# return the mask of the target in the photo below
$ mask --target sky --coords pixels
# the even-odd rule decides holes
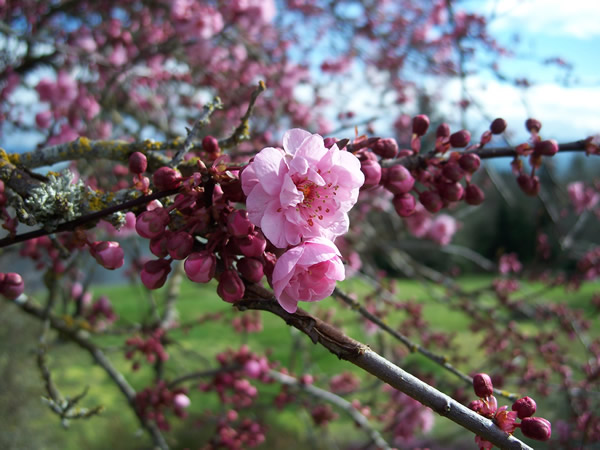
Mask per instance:
[[[501,43],[516,51],[515,58],[503,58],[500,62],[503,71],[519,77],[526,77],[535,81],[534,85],[525,91],[500,82],[483,73],[468,80],[469,92],[483,104],[491,117],[502,116],[508,121],[510,127],[520,127],[524,134],[523,121],[531,116],[543,122],[542,136],[563,141],[573,140],[600,133],[600,2],[596,0],[467,0],[459,3],[465,9],[486,14],[495,13],[495,18],[490,25],[490,33]],[[539,61],[559,55],[574,67],[569,85],[562,84],[564,72],[549,66],[540,65]],[[460,94],[460,86],[456,83],[450,88],[456,99]],[[515,45],[512,40],[515,34],[520,35],[520,41]],[[470,119],[478,121],[474,114]]]

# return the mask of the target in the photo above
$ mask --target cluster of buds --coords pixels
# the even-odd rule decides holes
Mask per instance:
[[[523,397],[514,402],[510,412],[507,406],[498,407],[497,401],[493,394],[493,386],[491,378],[486,374],[480,373],[473,376],[473,387],[476,395],[480,398],[471,402],[468,407],[479,414],[491,420],[500,428],[507,433],[512,434],[516,428],[520,428],[522,433],[527,437],[535,440],[544,441],[549,440],[551,436],[551,425],[549,421],[540,417],[532,417],[536,411],[536,403],[531,397]],[[491,443],[482,439],[477,435],[475,439],[481,449],[488,449],[494,447]],[[521,420],[520,424],[516,422],[517,418]]]
[[[340,416],[333,411],[332,407],[328,404],[321,404],[313,407],[310,411],[311,418],[312,418],[315,425],[323,427],[327,426],[330,422],[338,418]]]
[[[133,359],[137,352],[138,352],[144,355],[147,362],[151,364],[155,363],[157,360],[166,361],[169,357],[163,346],[163,341],[165,332],[164,329],[159,328],[154,330],[145,338],[141,336],[135,336],[126,340],[126,351],[125,355],[127,359]],[[134,371],[140,368],[140,360],[135,360],[132,367]]]
[[[237,409],[250,406],[254,401],[258,393],[257,388],[250,383],[247,378],[257,379],[263,382],[270,382],[268,372],[270,368],[268,361],[265,357],[260,357],[254,354],[244,345],[237,351],[229,350],[225,352],[218,354],[216,358],[223,370],[215,375],[212,381],[201,385],[200,389],[206,392],[211,391],[216,391],[220,398],[222,403],[232,405]]]
[[[105,296],[101,296],[94,302],[86,316],[87,321],[96,329],[103,329],[116,321],[118,317],[112,307],[110,300]]]
[[[238,413],[234,410],[230,410],[218,423],[215,437],[216,447],[234,450],[256,447],[265,441],[265,428],[259,423],[246,418],[238,422]]]
[[[146,388],[142,391],[136,394],[134,402],[136,408],[139,413],[145,420],[154,421],[161,430],[168,431],[170,426],[164,414],[170,410],[179,418],[185,418],[187,415],[186,410],[191,403],[185,388],[177,388],[170,390],[165,381],[161,380],[154,386]]]
[[[559,151],[559,144],[554,140],[542,140],[539,134],[542,125],[540,121],[531,118],[526,120],[525,126],[530,134],[530,141],[519,145],[515,149],[517,154],[511,164],[513,171],[517,176],[517,182],[522,191],[529,196],[534,196],[538,195],[540,188],[540,182],[539,178],[535,173],[537,169],[541,166],[543,157],[552,157]],[[529,157],[529,163],[531,167],[531,172],[527,174],[524,170],[524,165],[520,156]]]
[[[235,331],[239,333],[246,333],[259,332],[263,330],[263,327],[260,313],[257,311],[248,311],[237,315],[232,321],[232,325]]]
[[[461,130],[451,134],[450,127],[444,123],[438,126],[436,133],[435,153],[440,156],[426,159],[427,166],[423,167],[409,164],[410,169],[404,166],[401,160],[410,161],[410,157],[417,156],[421,148],[421,139],[429,130],[430,120],[425,114],[413,117],[412,126],[411,149],[399,149],[395,139],[358,138],[351,146],[361,161],[361,169],[365,176],[364,189],[382,186],[394,195],[393,204],[396,211],[401,217],[411,216],[417,208],[417,199],[430,213],[435,213],[455,202],[464,201],[471,205],[477,205],[483,202],[485,197],[483,191],[471,181],[473,173],[480,167],[481,162],[479,156],[468,149],[462,152],[452,151],[447,158],[443,156],[450,150],[468,147],[472,137],[468,131]],[[492,134],[501,134],[507,123],[502,119],[496,119],[475,148],[479,148],[490,141]],[[417,182],[426,189],[419,189],[415,186]],[[465,186],[460,183],[464,178]],[[387,167],[382,168],[383,161]],[[386,161],[395,159],[398,161]]]
[[[4,296],[9,299],[13,300],[19,297],[24,291],[24,283],[23,279],[19,273],[0,273],[0,294]]]

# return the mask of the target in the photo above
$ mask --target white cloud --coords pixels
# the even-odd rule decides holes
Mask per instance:
[[[511,30],[532,33],[542,33],[557,36],[568,36],[581,39],[596,37],[600,36],[600,28],[598,24],[600,17],[600,2],[596,0],[501,0],[484,2],[476,1],[466,3],[468,9],[477,10],[486,14],[495,12],[496,18],[491,25],[491,31]]]
[[[514,131],[516,139],[527,139],[524,123],[527,118],[533,117],[541,121],[543,125],[542,133],[545,138],[554,138],[561,141],[581,139],[600,132],[600,86],[592,87],[566,87],[551,83],[538,84],[524,91],[510,85],[493,80],[482,81],[479,77],[472,77],[467,80],[467,89],[469,94],[481,108],[472,107],[467,117],[470,127],[484,131],[489,123],[485,116],[491,119],[502,116],[508,123],[510,129]],[[441,109],[450,117],[457,117],[456,101],[460,98],[460,85],[458,81],[449,82],[445,89],[448,101],[441,105]]]

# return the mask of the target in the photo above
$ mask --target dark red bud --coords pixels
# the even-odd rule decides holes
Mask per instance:
[[[540,185],[538,176],[535,176],[532,177],[525,174],[522,174],[517,177],[518,186],[522,189],[524,193],[530,196],[535,196],[539,194]]]
[[[558,152],[559,148],[558,144],[556,140],[545,140],[536,143],[534,148],[534,152],[546,156],[554,156]]]
[[[450,136],[450,129],[449,125],[445,123],[442,123],[437,127],[436,132],[436,137],[446,137]]]
[[[397,213],[401,217],[407,217],[413,214],[416,208],[416,200],[411,194],[405,193],[406,194],[395,195],[393,199],[393,205]]]
[[[202,143],[202,148],[207,152],[211,154],[218,154],[220,151],[218,140],[212,136],[208,135],[203,138]]]
[[[398,146],[396,140],[392,138],[388,138],[384,139],[380,139],[371,147],[373,152],[385,159],[389,159],[393,158],[397,155],[398,151]]]
[[[146,171],[147,167],[147,158],[143,153],[139,152],[135,152],[130,155],[129,160],[129,169],[131,173],[137,174],[141,174]]]
[[[454,133],[450,136],[450,143],[452,147],[459,148],[466,147],[469,143],[471,139],[470,131],[465,130],[461,130]]]
[[[413,133],[419,136],[425,135],[429,127],[430,123],[428,116],[424,115],[418,115],[413,118],[412,125],[412,129]]]
[[[477,154],[471,153],[462,154],[458,161],[459,164],[462,169],[470,173],[473,173],[480,168],[481,162],[480,158]]]
[[[507,123],[504,119],[500,118],[496,118],[491,124],[490,127],[490,131],[494,134],[500,134],[504,132],[507,127]]]
[[[264,272],[264,268],[262,262],[257,259],[244,257],[237,262],[237,268],[241,275],[249,281],[254,283],[258,283],[263,278]]]
[[[493,394],[493,386],[491,378],[487,374],[483,373],[477,373],[473,378],[473,384],[474,390],[476,395],[481,398],[485,398]]]
[[[332,137],[328,137],[324,139],[324,146],[329,149],[330,148],[337,142],[337,139]]]
[[[450,180],[455,182],[461,180],[464,176],[464,171],[459,165],[456,161],[450,161],[443,166],[442,171],[443,176]]]
[[[153,182],[158,190],[167,190],[172,189],[178,187],[181,182],[181,177],[177,171],[171,168],[167,167],[160,167],[153,175]]]
[[[525,436],[535,440],[544,441],[549,440],[551,436],[551,423],[547,420],[543,418],[539,417],[527,417],[522,420],[520,428],[522,432]]]
[[[367,189],[376,186],[380,183],[382,174],[382,169],[380,165],[376,160],[368,159],[361,162],[361,170],[365,177],[365,181],[361,189]]]
[[[464,190],[461,184],[457,182],[451,183],[443,183],[439,185],[439,192],[442,198],[450,202],[455,202],[460,200],[463,196]]]
[[[527,396],[519,399],[512,404],[512,410],[517,412],[518,419],[523,419],[527,417],[531,417],[536,411],[536,402],[531,398]]]
[[[467,204],[472,205],[478,205],[482,203],[485,199],[485,195],[481,189],[477,185],[469,184],[465,190],[465,200]]]
[[[434,213],[438,212],[443,206],[443,202],[439,194],[435,191],[423,191],[419,196],[419,200],[423,205],[428,212]]]

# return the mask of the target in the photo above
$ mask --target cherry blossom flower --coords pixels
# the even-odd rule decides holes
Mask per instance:
[[[356,202],[360,188],[364,182],[364,176],[360,169],[360,162],[352,153],[339,150],[335,143],[329,150],[325,147],[322,136],[299,129],[292,129],[285,133],[283,140],[283,149],[268,147],[257,154],[253,161],[242,173],[242,187],[247,199],[246,204],[250,221],[261,228],[265,236],[277,247],[283,248],[300,243],[301,239],[321,236],[331,240],[348,231],[349,221],[347,213]]]
[[[273,273],[272,282],[275,295],[280,305],[289,313],[295,313],[298,301],[316,302],[330,296],[334,289],[336,281],[341,281],[346,277],[339,250],[331,241],[321,237],[314,237],[291,249],[282,254],[277,261]]]

